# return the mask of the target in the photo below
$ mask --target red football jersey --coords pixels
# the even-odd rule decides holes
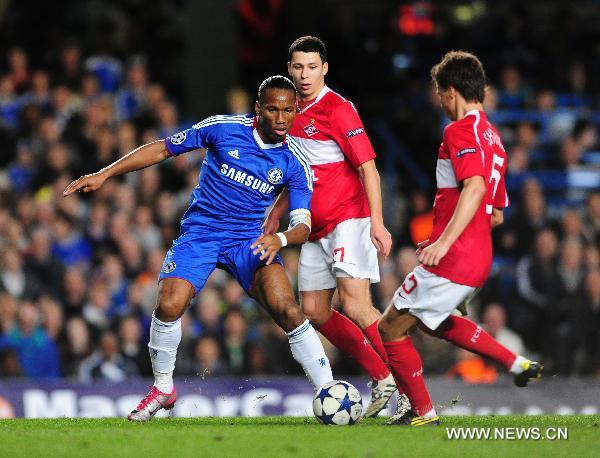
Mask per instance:
[[[486,194],[473,218],[436,267],[425,267],[428,271],[457,283],[474,287],[482,287],[489,274],[492,262],[491,217],[493,208],[503,208],[509,206],[509,201],[505,186],[505,172],[507,168],[507,156],[497,131],[487,118],[483,111],[472,110],[467,113],[465,117],[448,125],[444,131],[442,144],[439,149],[436,174],[437,186],[434,208],[434,228],[429,240],[433,243],[439,238],[453,215],[460,195],[462,181],[473,176],[483,176],[486,183]]]
[[[314,186],[311,205],[312,228],[309,240],[314,241],[327,235],[340,223],[348,219],[370,217],[370,212],[364,189],[356,168],[375,157],[374,151],[356,110],[352,103],[325,86],[315,100],[300,108],[289,134],[301,145],[314,172]]]

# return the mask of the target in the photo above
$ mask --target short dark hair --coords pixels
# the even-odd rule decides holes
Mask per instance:
[[[290,79],[281,75],[276,75],[266,78],[260,85],[258,91],[258,101],[262,103],[266,94],[266,91],[271,88],[282,89],[286,89],[292,91],[294,94],[294,98],[296,95],[296,89],[294,85]]]
[[[320,39],[314,36],[303,36],[296,39],[290,46],[288,52],[288,62],[291,62],[293,52],[303,52],[307,53],[314,52],[318,53],[323,63],[327,62],[327,51],[324,42]]]
[[[485,72],[482,63],[475,55],[465,51],[450,51],[444,55],[441,61],[431,69],[431,76],[441,90],[446,90],[452,87],[458,91],[463,96],[466,101],[470,102],[474,101],[482,103],[484,99],[486,80]]]

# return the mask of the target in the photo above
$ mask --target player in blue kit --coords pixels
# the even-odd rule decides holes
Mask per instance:
[[[170,157],[203,147],[208,150],[199,175],[199,183],[193,191],[190,205],[181,221],[181,233],[167,253],[160,276],[158,302],[152,318],[149,346],[155,381],[149,393],[127,417],[133,421],[148,421],[161,409],[172,409],[177,399],[172,377],[178,345],[181,339],[181,317],[193,296],[201,290],[212,271],[217,267],[227,270],[235,277],[249,295],[259,302],[288,335],[292,353],[316,389],[333,379],[329,363],[318,336],[296,302],[278,251],[284,245],[305,243],[310,231],[310,202],[312,190],[312,174],[301,150],[287,135],[295,116],[296,91],[293,82],[282,76],[272,76],[261,84],[255,106],[256,115],[210,117],[188,129],[170,137],[141,146],[102,170],[75,180],[63,192],[64,197],[76,191],[89,192],[98,189],[108,178],[158,163]],[[261,226],[266,210],[284,187],[289,195],[290,225],[286,232],[263,236]]]

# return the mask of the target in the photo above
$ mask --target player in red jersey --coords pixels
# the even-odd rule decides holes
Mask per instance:
[[[525,386],[529,380],[541,376],[542,366],[513,353],[501,345],[472,321],[452,314],[454,310],[475,295],[488,277],[492,262],[491,229],[503,221],[503,210],[509,203],[505,187],[504,175],[507,167],[507,156],[497,131],[487,118],[482,106],[485,84],[485,74],[481,63],[475,55],[460,51],[451,51],[431,71],[443,110],[453,122],[446,127],[438,155],[436,174],[437,186],[434,209],[434,228],[429,240],[419,244],[417,252],[421,264],[410,273],[396,292],[379,325],[390,367],[411,402],[412,410],[405,414],[400,413],[392,417],[389,423],[414,425],[439,424],[439,420],[424,383],[421,360],[407,333],[416,325],[429,334],[449,341],[463,348],[492,359],[514,374],[516,386]]]
[[[338,348],[355,359],[371,377],[372,398],[364,416],[375,416],[383,409],[397,386],[382,356],[385,352],[377,327],[381,314],[372,304],[369,285],[379,281],[378,251],[386,258],[391,248],[391,237],[383,222],[379,175],[374,160],[375,154],[363,125],[353,104],[326,86],[324,78],[328,70],[326,47],[317,37],[306,36],[296,39],[288,50],[288,72],[293,79],[299,94],[298,113],[289,135],[302,146],[314,175],[314,189],[311,203],[312,229],[308,242],[302,246],[299,265],[299,288],[304,312],[321,333]],[[282,196],[275,205],[265,223],[265,233],[274,233],[279,226],[279,218],[287,209],[287,200]],[[336,287],[345,315],[332,309],[331,304]],[[406,396],[400,396],[399,406],[405,409],[409,408]]]

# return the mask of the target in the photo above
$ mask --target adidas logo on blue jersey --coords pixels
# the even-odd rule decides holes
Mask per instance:
[[[236,159],[239,159],[239,153],[237,149],[230,151],[227,154]]]

